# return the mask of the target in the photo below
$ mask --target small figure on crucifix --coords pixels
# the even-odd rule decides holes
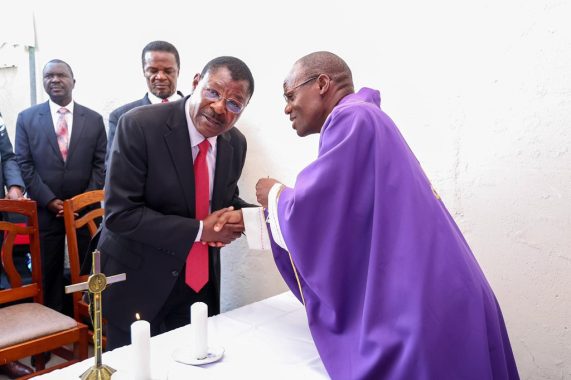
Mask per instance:
[[[106,365],[102,364],[102,319],[101,294],[107,285],[126,280],[126,274],[124,273],[108,277],[101,273],[100,256],[101,254],[99,250],[94,250],[92,257],[92,273],[88,278],[87,282],[70,285],[65,288],[65,293],[72,293],[78,291],[88,291],[90,296],[90,302],[89,307],[93,325],[93,334],[95,357],[95,365],[81,375],[81,380],[109,380],[115,371],[114,369]]]

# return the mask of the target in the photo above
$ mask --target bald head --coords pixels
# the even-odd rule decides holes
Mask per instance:
[[[304,71],[306,75],[313,75],[326,74],[334,81],[343,87],[348,86],[353,87],[352,73],[345,61],[338,56],[330,52],[324,51],[311,53],[299,59],[295,64]]]

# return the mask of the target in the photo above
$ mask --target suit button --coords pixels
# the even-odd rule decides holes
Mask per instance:
[[[174,270],[171,272],[174,277],[177,277],[179,275],[179,271]]]

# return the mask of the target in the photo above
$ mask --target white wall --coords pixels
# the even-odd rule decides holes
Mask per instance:
[[[303,54],[318,50],[330,50],[344,57],[353,70],[356,85],[380,88],[383,107],[397,123],[463,231],[501,303],[522,379],[571,379],[571,151],[571,22],[571,2],[563,0],[449,1],[349,2],[334,1],[240,2],[224,0],[213,2],[172,1],[168,3],[145,0],[126,4],[116,1],[87,5],[76,2],[39,2],[35,7],[38,38],[38,69],[52,57],[69,61],[77,77],[75,99],[107,116],[114,107],[141,97],[146,92],[140,64],[140,50],[149,41],[162,38],[175,44],[181,53],[180,90],[189,94],[193,74],[215,55],[236,55],[249,64],[256,80],[256,93],[238,125],[249,141],[249,153],[240,187],[245,199],[255,201],[253,186],[258,178],[269,175],[293,185],[296,173],[316,156],[317,137],[298,139],[284,115],[281,84],[292,63]],[[230,309],[285,290],[268,252],[248,251],[242,240],[223,251],[223,309]],[[25,59],[17,69],[0,69],[0,108],[12,129],[17,115],[27,100],[27,68]],[[39,86],[40,101],[47,99]]]

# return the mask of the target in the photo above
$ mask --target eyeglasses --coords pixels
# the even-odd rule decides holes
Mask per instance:
[[[211,101],[216,102],[222,99],[226,99],[225,104],[227,110],[232,113],[238,114],[244,109],[244,105],[239,102],[235,100],[223,97],[217,90],[211,88],[205,87],[202,91],[203,96],[207,99]]]
[[[286,103],[291,103],[289,102],[293,101],[295,90],[300,87],[320,77],[317,75],[311,77],[291,88],[288,92],[283,94]]]

